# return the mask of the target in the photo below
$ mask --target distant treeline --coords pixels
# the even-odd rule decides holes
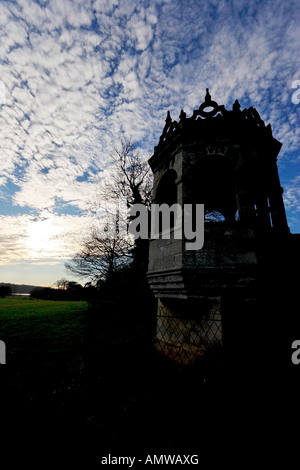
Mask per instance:
[[[31,292],[31,297],[34,298],[46,300],[89,300],[96,295],[97,289],[93,286],[89,284],[83,286],[75,282],[68,282],[68,285],[64,288],[39,287],[35,287]]]
[[[37,288],[37,286],[28,285],[20,284],[22,285],[18,284],[6,283],[0,282],[0,287],[10,287],[11,291],[11,293],[28,294],[30,294],[33,289]]]
[[[89,283],[84,286],[76,282],[69,281],[62,279],[64,280],[57,281],[56,285],[60,287],[46,287],[27,285],[23,285],[0,282],[0,297],[5,297],[15,293],[22,294],[30,294],[32,298],[48,300],[90,300],[97,295],[98,289]]]

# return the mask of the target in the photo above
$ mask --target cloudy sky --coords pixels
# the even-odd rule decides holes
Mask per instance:
[[[183,108],[188,115],[202,103],[208,86],[214,100],[230,109],[236,98],[240,101],[242,109],[253,105],[266,123],[271,123],[274,137],[283,143],[278,163],[291,232],[300,232],[300,210],[299,95],[293,86],[300,86],[299,46],[300,40],[300,2],[291,0],[106,0],[0,0],[0,282],[17,282],[50,285],[61,277],[70,277],[64,270],[64,262],[76,252],[92,221],[87,208],[95,198],[106,168],[112,146],[120,134],[125,134],[138,144],[146,155],[150,155],[160,136],[168,109],[175,120]]]

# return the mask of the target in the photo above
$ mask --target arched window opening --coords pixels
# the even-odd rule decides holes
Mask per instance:
[[[158,185],[156,192],[155,199],[155,203],[159,205],[166,204],[170,207],[177,202],[177,187],[176,183],[177,175],[176,171],[171,169],[166,172],[162,177]],[[171,210],[170,215],[170,228],[173,228],[175,224],[175,219],[174,214]],[[160,214],[160,222],[159,220],[160,232],[162,225],[162,214]]]
[[[155,202],[158,204],[164,204],[172,205],[177,202],[177,186],[175,182],[177,178],[177,174],[176,174],[175,170],[168,170],[162,177],[158,185],[156,192]]]
[[[194,165],[191,189],[191,198],[193,203],[200,203],[204,204],[205,218],[205,222],[222,222],[235,223],[237,220],[236,216],[237,210],[237,206],[234,182],[233,177],[233,173],[229,164],[222,155],[208,155],[207,157],[201,158],[199,162]]]

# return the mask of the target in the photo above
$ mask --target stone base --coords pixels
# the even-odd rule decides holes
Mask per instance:
[[[204,357],[205,353],[205,347],[203,350],[199,347],[192,345],[175,341],[177,342],[169,342],[160,340],[157,338],[154,339],[154,344],[156,351],[164,356],[169,358],[180,364],[190,365],[195,363],[199,359]]]
[[[219,356],[223,348],[222,329],[220,306],[220,297],[192,300],[178,299],[158,299],[157,324],[157,330],[155,344],[158,351],[180,363],[192,363],[202,357],[208,358]]]

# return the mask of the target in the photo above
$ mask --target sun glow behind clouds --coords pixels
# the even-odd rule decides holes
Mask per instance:
[[[58,237],[59,232],[59,228],[50,220],[42,220],[29,223],[27,227],[27,246],[30,252],[30,256],[34,258],[43,258],[50,257],[60,251],[60,245],[61,243]]]
[[[60,215],[49,213],[47,215],[43,214],[41,219],[26,214],[14,216],[0,216],[0,266],[6,266],[24,262],[26,259],[29,263],[47,260],[46,264],[52,260],[60,260],[61,262],[73,256],[81,247],[83,238],[86,237],[93,222],[93,218],[89,216]]]
[[[140,145],[145,154],[151,153],[159,138],[169,109],[173,119],[177,118],[182,107],[188,116],[202,103],[208,86],[214,100],[230,109],[237,97],[243,107],[255,106],[265,123],[271,123],[274,137],[283,143],[279,163],[291,230],[299,232],[300,194],[298,190],[300,169],[299,146],[299,105],[292,104],[292,83],[300,78],[298,55],[300,3],[295,0],[288,1],[270,0],[251,2],[244,0],[188,0],[46,0],[7,0],[0,2],[0,89],[0,209],[0,265],[6,271],[2,281],[7,281],[7,267],[48,257],[62,262],[78,252],[84,233],[89,232],[91,221],[84,212],[97,193],[101,180],[107,176],[108,157],[119,135],[124,132]]]

